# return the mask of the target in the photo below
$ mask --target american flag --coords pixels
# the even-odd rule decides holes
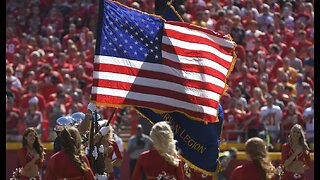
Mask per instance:
[[[106,0],[100,4],[100,16],[98,26],[96,49],[93,74],[92,99],[98,105],[105,105],[114,107],[133,106],[150,108],[158,112],[171,112],[178,111],[193,119],[208,122],[217,122],[217,112],[219,99],[226,89],[226,78],[233,68],[235,60],[234,49],[236,45],[229,36],[224,36],[213,31],[186,23],[166,21],[160,17],[141,12],[124,6],[117,2]]]

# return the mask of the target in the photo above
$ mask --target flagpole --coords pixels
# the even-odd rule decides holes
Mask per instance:
[[[94,146],[93,142],[94,134],[94,119],[92,116],[91,121],[91,123],[89,133],[89,154],[88,156],[90,157],[88,157],[91,168],[94,170],[94,158],[92,154],[93,150],[93,146]],[[98,112],[94,111],[94,115],[96,116],[97,119],[97,113]]]
[[[116,110],[118,109],[116,108],[114,108],[114,109],[108,120],[107,125],[108,127],[114,115]]]

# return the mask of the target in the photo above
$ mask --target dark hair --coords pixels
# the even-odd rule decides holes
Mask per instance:
[[[35,128],[31,127],[27,128],[24,132],[22,143],[23,147],[26,147],[28,143],[26,137],[27,137],[29,133],[34,132],[36,136],[35,135],[35,140],[33,144],[33,147],[40,156],[40,158],[41,162],[44,158],[45,152],[44,153],[44,148],[40,141],[40,140],[36,131]]]

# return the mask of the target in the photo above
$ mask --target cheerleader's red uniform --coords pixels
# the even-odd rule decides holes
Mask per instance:
[[[20,151],[19,149],[18,155],[19,163],[21,167],[23,167],[28,163],[35,157],[29,153],[28,153],[27,149],[23,147]],[[38,166],[39,170],[42,166],[42,161],[40,161],[40,159],[35,162],[35,164]],[[21,179],[19,180],[29,180],[31,177],[29,177],[21,175]],[[37,177],[33,177],[33,178],[38,179],[36,180],[40,180],[40,178],[38,175]]]
[[[83,171],[83,172],[75,166],[73,162],[72,162],[64,149],[60,151],[51,156],[48,162],[48,165],[46,169],[45,180],[55,180],[59,179],[70,180],[94,180],[95,178],[90,166],[89,162],[86,156],[82,157],[84,161],[88,166],[91,169],[88,171]]]
[[[294,151],[288,143],[286,143],[282,145],[282,157],[281,164],[284,164],[287,159],[294,153]],[[305,180],[305,178],[304,174],[301,174],[288,171],[285,170],[283,175],[281,179],[284,180],[289,180],[293,179],[298,180]],[[297,160],[301,161],[306,165],[310,167],[311,161],[310,157],[310,153],[309,151],[306,153],[302,152],[298,155],[296,156],[295,160]]]
[[[255,180],[262,179],[260,172],[261,170],[257,167],[258,166],[251,161],[248,164],[242,165],[237,166],[233,171],[231,175],[231,180]],[[276,179],[274,178],[273,178],[271,179]]]
[[[149,150],[140,154],[140,155],[137,160],[133,174],[131,180],[141,180],[143,174],[146,176],[147,180],[153,180],[158,178],[167,176],[168,177],[173,177],[177,179],[178,180],[182,180],[184,179],[183,166],[181,160],[178,167],[174,166],[168,162],[159,154],[157,150]]]

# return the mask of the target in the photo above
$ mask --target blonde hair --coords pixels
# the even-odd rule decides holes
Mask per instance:
[[[290,134],[288,136],[288,141],[291,147],[293,143],[291,137],[291,135],[290,135],[293,130],[294,129],[298,129],[300,131],[300,135],[301,135],[299,139],[299,145],[301,145],[302,146],[305,153],[308,153],[306,152],[310,150],[310,149],[306,141],[306,140],[305,136],[304,131],[301,125],[297,124],[293,125],[290,131]]]
[[[174,140],[173,133],[171,128],[169,124],[165,121],[161,121],[153,125],[153,126],[150,133],[151,140],[152,138],[154,148],[157,150],[162,157],[171,164],[177,167],[179,166],[180,159],[178,157],[178,153],[176,149],[176,140]]]
[[[276,170],[267,154],[267,147],[265,143],[262,139],[257,137],[253,137],[253,138],[248,139],[245,144],[246,153],[249,155],[253,162],[253,163],[257,165],[260,171],[261,177],[261,179],[271,179],[274,175]]]

